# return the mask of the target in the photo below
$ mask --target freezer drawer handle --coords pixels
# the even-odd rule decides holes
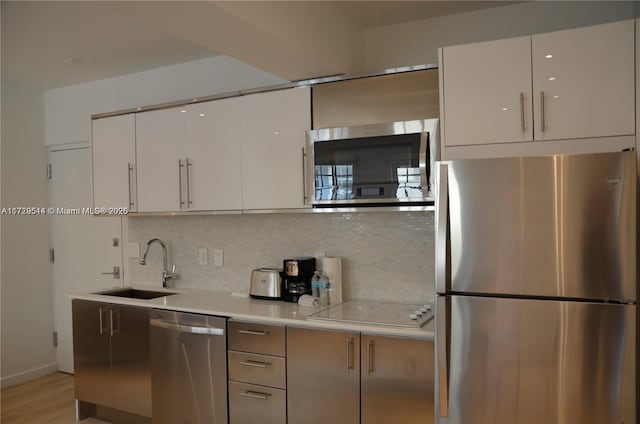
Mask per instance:
[[[159,319],[150,319],[150,325],[161,328],[185,333],[208,335],[224,335],[224,329],[212,327],[208,327],[192,326],[177,324],[163,320]]]
[[[439,397],[439,412],[441,417],[446,418],[448,417],[448,376],[447,339],[446,306],[442,305],[442,301],[436,304],[437,312],[436,322],[438,338],[436,342],[438,369]]]
[[[249,360],[245,361],[241,361],[240,364],[246,366],[256,367],[261,368],[267,368],[267,367],[272,364],[266,362],[262,362],[256,361]]]
[[[238,330],[238,333],[250,335],[266,336],[270,333],[268,331],[264,331],[252,330],[248,329],[246,330]]]

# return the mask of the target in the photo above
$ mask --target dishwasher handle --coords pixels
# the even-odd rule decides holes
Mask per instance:
[[[208,335],[217,335],[221,336],[224,335],[224,329],[220,328],[210,327],[193,326],[178,324],[164,320],[160,319],[150,319],[150,325],[153,326],[169,330],[186,333]]]

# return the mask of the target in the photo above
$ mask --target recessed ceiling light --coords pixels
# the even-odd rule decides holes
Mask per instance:
[[[553,77],[549,77],[549,79],[548,77],[549,81],[553,81],[557,78]]]
[[[553,57],[553,55],[552,54],[548,54],[544,57],[548,59],[549,59]]]
[[[198,115],[201,117],[204,117],[206,115],[202,113]]]
[[[186,110],[182,109],[184,110],[179,111],[182,113],[186,113]]]
[[[506,107],[502,107],[501,109],[502,111],[506,111],[509,109]]]

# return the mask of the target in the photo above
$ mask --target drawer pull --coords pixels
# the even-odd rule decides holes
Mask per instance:
[[[238,394],[241,396],[248,397],[263,400],[268,400],[269,396],[271,396],[271,394],[259,392],[251,391],[246,391]]]
[[[265,336],[269,334],[269,331],[265,331],[253,330],[248,329],[246,330],[238,330],[239,333],[244,334],[252,335]]]
[[[241,361],[240,364],[246,366],[262,368],[267,368],[267,367],[272,364],[266,362],[262,362],[256,361],[249,360],[245,361]]]

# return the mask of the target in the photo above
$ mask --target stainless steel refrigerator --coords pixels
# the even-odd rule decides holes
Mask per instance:
[[[636,152],[598,154],[467,160],[440,162],[437,167],[438,189],[436,207],[436,423],[446,424],[636,424]]]

